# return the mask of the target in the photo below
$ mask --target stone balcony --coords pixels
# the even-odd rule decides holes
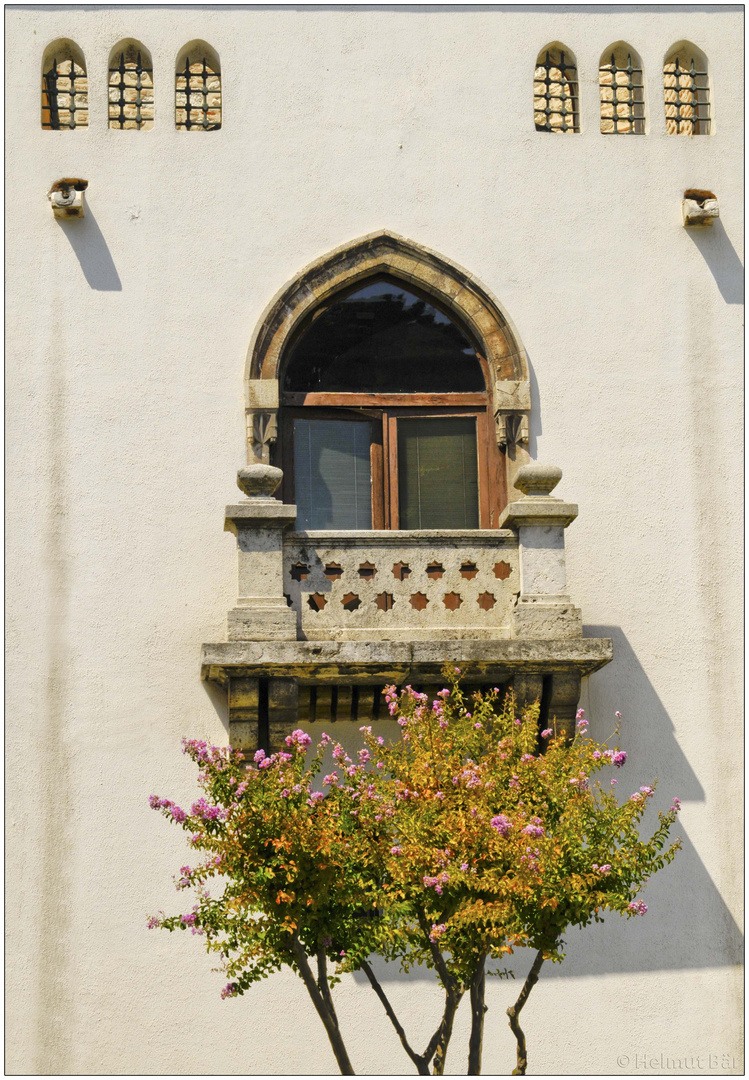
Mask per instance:
[[[469,685],[512,687],[519,699],[541,701],[542,717],[571,720],[578,703],[581,680],[613,657],[610,639],[583,638],[581,615],[567,592],[563,532],[577,515],[577,507],[551,496],[562,471],[544,466],[524,466],[515,483],[522,496],[507,506],[496,530],[293,532],[297,509],[272,498],[282,474],[269,466],[254,465],[239,471],[238,482],[248,498],[227,507],[225,527],[238,537],[239,593],[236,606],[229,612],[227,642],[203,645],[202,676],[228,688],[231,744],[247,749],[280,747],[285,734],[298,722],[370,722],[383,716],[381,688],[390,682],[436,691],[445,662],[460,666]]]

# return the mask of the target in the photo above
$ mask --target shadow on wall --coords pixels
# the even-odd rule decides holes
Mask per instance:
[[[721,221],[717,218],[711,228],[691,228],[685,230],[703,257],[712,275],[725,302],[729,304],[742,304],[744,297],[744,269],[739,257],[730,240]]]
[[[570,932],[566,937],[566,958],[562,964],[545,964],[541,978],[569,978],[608,974],[727,967],[742,964],[743,936],[698,853],[678,819],[671,835],[682,839],[682,847],[672,864],[655,875],[642,892],[650,911],[644,918],[625,918],[613,913],[606,916],[605,922]],[[615,701],[624,713],[624,734],[619,743],[630,751],[629,765],[617,775],[621,797],[658,775],[659,786],[643,828],[655,828],[657,809],[666,809],[677,794],[683,802],[705,803],[705,791],[677,742],[673,723],[624,633],[619,626],[584,626],[585,637],[611,637],[614,648],[614,662],[593,676],[589,683],[591,736],[603,742],[610,738],[614,719],[605,718]],[[396,966],[377,963],[378,978],[388,981],[433,980],[432,972],[420,968],[403,975]],[[496,969],[508,967],[515,972],[515,981],[525,978],[534,956],[524,949],[494,965]],[[365,983],[366,977],[358,972],[354,977]],[[627,704],[633,711],[627,716]]]
[[[743,952],[743,936],[698,853],[678,820],[670,835],[681,838],[682,846],[673,863],[654,876],[642,893],[650,910],[645,918],[627,918],[611,913],[604,922],[567,934],[567,956],[562,964],[545,964],[542,977],[570,978],[606,974],[739,966]],[[703,787],[677,742],[671,719],[620,626],[584,626],[585,637],[610,637],[613,641],[615,662],[588,680],[590,735],[600,741],[610,740],[614,722],[609,711],[618,706],[625,713],[623,735],[619,741],[630,753],[629,765],[616,776],[622,798],[657,775],[660,783],[643,828],[655,828],[657,809],[666,809],[677,794],[683,803],[706,801]],[[386,964],[377,957],[371,962],[379,980],[405,982],[434,979],[432,971],[417,967],[404,975],[395,964]],[[525,978],[533,958],[529,950],[522,949],[494,966],[514,970],[516,981]],[[204,681],[204,687],[229,735],[226,691]],[[366,976],[360,972],[353,974],[356,982],[367,983]]]
[[[89,205],[86,205],[85,217],[76,219],[56,220],[69,242],[78,260],[87,282],[92,289],[99,291],[122,291],[122,285],[107,244]]]

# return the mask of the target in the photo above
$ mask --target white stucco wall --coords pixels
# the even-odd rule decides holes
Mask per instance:
[[[738,952],[741,890],[740,467],[743,14],[735,7],[275,9],[58,7],[6,9],[8,666],[7,671],[7,1070],[12,1073],[254,1073],[335,1071],[332,1054],[301,983],[286,972],[235,1001],[219,1000],[221,981],[196,939],[146,931],[146,914],[180,908],[170,878],[184,859],[183,835],[148,810],[149,792],[190,799],[194,773],[178,749],[183,733],[225,742],[226,708],[220,694],[199,682],[199,644],[223,639],[236,583],[235,540],[222,532],[223,505],[236,499],[234,472],[244,462],[243,367],[252,331],[271,296],[307,262],[356,237],[387,227],[467,267],[500,301],[522,336],[534,372],[531,456],[565,470],[558,494],[580,504],[580,517],[567,532],[569,586],[590,633],[614,638],[615,660],[583,689],[594,735],[606,737],[620,708],[630,760],[620,786],[660,777],[659,806],[681,795],[684,851],[647,889],[649,916],[572,935],[564,967],[544,974],[524,1014],[532,1072],[659,1072],[650,1059],[704,1056],[705,1072],[740,1072]],[[715,134],[691,139],[665,136],[659,68],[669,46],[686,37],[709,56]],[[223,63],[224,127],[208,136],[174,131],[172,71],[178,49],[196,36],[213,44]],[[628,40],[645,62],[648,136],[606,138],[598,133],[597,61],[605,46]],[[153,55],[157,121],[152,132],[110,132],[106,126],[106,66],[111,45],[126,35],[141,39]],[[73,133],[40,130],[40,64],[47,43],[71,36],[85,52],[90,83],[90,127]],[[530,78],[538,49],[556,39],[575,51],[580,74],[582,134],[559,138],[533,131]],[[350,978],[337,993],[341,1021],[358,1071],[412,1071],[369,987]],[[504,1014],[514,988],[494,979],[489,985],[484,1071],[510,1072],[515,1048]],[[417,1044],[436,1024],[440,994],[427,979],[389,983]],[[45,192],[63,175],[89,179],[85,222],[55,222]],[[710,188],[718,195],[721,219],[711,231],[687,232],[679,208],[686,187]],[[461,1012],[448,1068],[463,1072],[467,1008]]]

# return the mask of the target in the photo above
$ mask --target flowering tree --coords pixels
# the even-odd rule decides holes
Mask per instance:
[[[398,696],[393,686],[386,691],[390,710],[402,728],[402,739],[379,750],[376,766],[380,774],[378,814],[385,814],[397,843],[390,848],[386,864],[388,882],[407,900],[392,951],[409,962],[418,961],[433,968],[454,1005],[470,989],[472,1017],[468,1073],[480,1073],[484,1014],[485,958],[502,957],[520,945],[533,947],[537,954],[519,997],[508,1013],[517,1042],[517,1073],[524,1073],[527,1062],[525,1040],[518,1018],[545,960],[562,961],[565,929],[601,921],[604,911],[617,911],[629,917],[646,914],[647,905],[636,897],[647,878],[674,857],[679,842],[667,847],[668,833],[680,806],[677,798],[648,841],[642,840],[637,829],[656,784],[643,786],[621,805],[615,795],[616,777],[605,791],[595,776],[605,768],[622,768],[627,752],[591,741],[582,711],[578,712],[574,733],[548,728],[538,734],[537,705],[518,714],[511,696],[499,708],[498,691],[466,701],[455,674],[434,702],[408,688]],[[375,748],[370,730],[363,731],[370,752]],[[435,1060],[435,1070],[444,1063],[444,1053]],[[445,1010],[448,1025],[455,1009]]]
[[[364,745],[353,762],[337,743],[332,748],[335,767],[313,791],[330,738],[325,733],[313,755],[310,736],[299,730],[287,738],[288,751],[267,757],[261,749],[249,766],[238,753],[187,740],[183,748],[200,767],[199,780],[206,794],[187,811],[153,795],[150,804],[190,832],[190,845],[206,855],[196,867],[183,866],[177,888],[195,887],[197,901],[189,914],[152,917],[149,925],[188,929],[206,939],[207,950],[217,952],[230,979],[222,996],[236,996],[286,963],[300,975],[322,1020],[342,1073],[352,1073],[330,990],[344,971],[363,969],[419,1074],[442,1074],[457,1008],[468,991],[473,1012],[467,1072],[481,1072],[486,959],[506,957],[517,945],[534,947],[537,954],[519,997],[508,1012],[517,1043],[517,1073],[525,1073],[527,1055],[519,1015],[546,959],[561,961],[565,929],[600,921],[605,910],[640,916],[648,909],[636,896],[649,875],[672,859],[679,844],[665,846],[679,803],[661,816],[652,838],[641,841],[638,826],[655,785],[640,788],[623,804],[594,777],[603,769],[624,765],[626,752],[591,741],[581,712],[573,737],[552,727],[538,734],[537,706],[518,713],[511,697],[501,706],[497,691],[465,699],[455,671],[433,703],[411,689],[386,688],[387,705],[402,729],[402,737],[390,744],[363,727]],[[414,1050],[368,960],[375,953],[408,967],[421,963],[434,971],[445,993],[443,1017],[423,1053]],[[207,879],[220,876],[224,891],[214,899],[206,889]]]

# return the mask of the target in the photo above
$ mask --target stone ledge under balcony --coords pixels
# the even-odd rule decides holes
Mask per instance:
[[[442,667],[447,663],[459,666],[463,671],[467,682],[507,681],[518,676],[568,673],[583,677],[601,668],[613,658],[612,640],[607,638],[567,638],[563,639],[521,639],[417,641],[237,641],[202,645],[201,678],[226,686],[232,678],[292,678],[308,683],[327,683],[366,684],[390,682],[400,685],[410,681],[438,681]]]

